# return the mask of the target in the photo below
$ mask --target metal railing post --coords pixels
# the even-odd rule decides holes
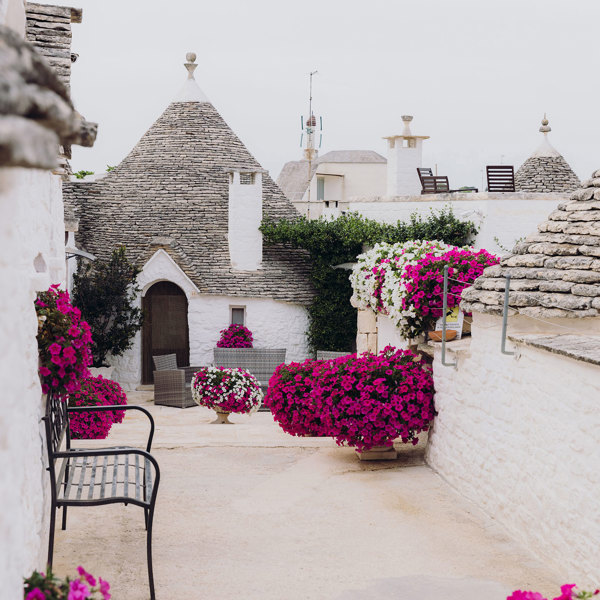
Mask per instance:
[[[506,279],[504,301],[503,310],[502,333],[501,350],[502,354],[509,355],[515,355],[515,352],[506,350],[507,323],[508,317],[509,301],[509,297],[510,281],[511,277],[510,274],[506,274]]]
[[[448,265],[444,266],[443,295],[443,310],[442,333],[442,354],[441,359],[442,365],[447,366],[456,366],[458,362],[446,362],[446,329],[447,307],[448,278]]]

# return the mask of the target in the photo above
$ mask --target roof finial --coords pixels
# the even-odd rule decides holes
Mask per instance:
[[[194,79],[194,71],[198,65],[195,63],[196,59],[196,54],[193,52],[188,52],[186,55],[186,61],[185,66],[188,71],[188,79]]]
[[[546,113],[544,113],[544,116],[541,122],[542,126],[538,130],[546,135],[549,132],[551,131],[551,127],[549,126],[549,122],[547,118]]]
[[[402,115],[401,118],[402,120],[404,125],[402,133],[402,136],[407,137],[412,137],[412,134],[410,128],[410,124],[413,119],[413,115]]]

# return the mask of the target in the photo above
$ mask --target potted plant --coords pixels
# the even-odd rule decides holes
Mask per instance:
[[[270,407],[275,419],[285,431],[299,436],[310,430],[311,434],[333,437],[338,445],[346,444],[355,447],[361,459],[384,459],[397,458],[392,442],[399,437],[404,443],[418,443],[418,434],[427,430],[435,413],[433,403],[433,380],[429,365],[410,351],[388,347],[378,354],[347,355],[326,361],[308,361],[299,366],[296,374],[282,366],[271,382],[265,403]]]
[[[79,576],[75,578],[67,577],[63,579],[56,577],[49,568],[46,574],[34,571],[30,577],[24,579],[24,600],[76,600],[80,599],[99,600],[111,600],[110,584],[101,578],[97,579],[92,575],[84,570],[80,565],[77,569]]]
[[[583,600],[590,599],[600,594],[599,588],[592,592],[590,591],[581,590],[574,584],[566,584],[561,586],[561,594],[552,600]],[[539,592],[516,590],[506,599],[508,600],[547,600]]]
[[[92,340],[89,326],[81,317],[80,310],[71,304],[68,292],[59,289],[58,285],[53,285],[45,292],[38,294],[35,304],[38,321],[38,331],[37,336],[39,356],[39,371],[43,393],[47,394],[51,391],[62,396],[76,392],[80,387],[81,380],[90,374],[88,368],[92,361],[91,346]]]
[[[232,324],[220,331],[221,336],[217,344],[217,348],[253,348],[253,336],[251,331],[242,325],[236,324]]]
[[[143,318],[142,310],[135,305],[141,291],[135,282],[141,269],[128,261],[125,246],[114,250],[108,260],[97,260],[92,263],[82,263],[73,277],[73,303],[80,309],[83,316],[90,325],[93,339],[92,348],[94,375],[101,374],[110,379],[112,368],[109,364],[109,357],[120,356],[132,346],[135,333],[141,329]]]
[[[275,420],[286,433],[298,436],[306,436],[319,435],[321,420],[312,395],[315,381],[314,375],[321,362],[310,359],[300,363],[281,364],[275,371],[269,383],[269,387],[265,399],[265,404],[271,411]]]
[[[192,397],[197,404],[213,409],[217,414],[217,419],[212,423],[217,424],[231,424],[227,416],[231,413],[249,414],[257,411],[261,404],[263,395],[258,380],[247,371],[239,368],[207,367],[196,372],[192,380]]]
[[[68,400],[69,406],[90,406],[127,405],[127,396],[118,383],[100,376],[84,378],[81,384],[81,388],[76,392],[70,395]],[[71,437],[75,439],[105,439],[114,423],[122,423],[126,411],[100,411],[98,412],[82,412],[72,413],[69,417]]]

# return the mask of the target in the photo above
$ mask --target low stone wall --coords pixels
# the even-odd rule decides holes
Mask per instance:
[[[514,357],[500,354],[501,322],[498,316],[475,314],[472,339],[448,343],[447,361],[457,360],[456,368],[442,366],[439,346],[435,350],[434,371],[437,414],[427,452],[427,462],[459,491],[504,525],[517,539],[555,568],[558,575],[583,587],[597,586],[600,561],[600,513],[598,509],[600,449],[600,366],[521,343],[508,343],[517,353]],[[581,335],[599,334],[597,319],[570,319],[566,324],[579,330]],[[519,317],[511,323],[510,333],[536,333],[529,320]],[[558,328],[537,324],[553,333],[562,332]]]

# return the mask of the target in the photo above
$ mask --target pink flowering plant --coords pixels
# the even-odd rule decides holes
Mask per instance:
[[[236,324],[231,324],[227,328],[220,331],[221,337],[217,343],[217,347],[222,348],[253,348],[253,336],[251,331],[242,325]]]
[[[475,279],[482,275],[484,268],[499,263],[499,258],[483,250],[453,248],[440,256],[428,254],[407,267],[404,272],[406,283],[406,292],[401,302],[401,313],[397,324],[405,338],[412,338],[433,328],[437,319],[442,316],[444,267],[448,265],[448,283],[447,306],[449,310],[460,304],[462,290],[470,286]]]
[[[206,367],[195,373],[192,382],[192,397],[197,404],[213,409],[219,412],[236,413],[252,413],[257,411],[261,404],[263,395],[258,380],[249,372],[240,368]]]
[[[69,407],[82,406],[127,405],[127,396],[118,383],[104,378],[100,375],[96,377],[90,377],[83,379],[80,390],[68,396]],[[75,439],[105,439],[114,423],[122,423],[126,411],[121,410],[112,412],[106,411],[71,413],[69,418],[71,437]]]
[[[600,590],[597,588],[594,592],[579,590],[575,584],[566,584],[561,587],[561,594],[552,600],[588,600],[600,594]],[[507,597],[507,600],[549,600],[537,592],[517,590]]]
[[[24,600],[111,600],[110,584],[101,578],[97,579],[80,566],[77,567],[78,577],[73,579],[69,577],[63,579],[56,577],[49,569],[47,574],[35,571],[32,575],[24,580]]]
[[[39,372],[44,393],[54,392],[62,396],[76,392],[80,387],[81,380],[89,375],[88,366],[93,362],[90,347],[92,340],[89,325],[81,317],[80,310],[71,304],[68,292],[59,289],[58,285],[53,285],[45,292],[39,293],[35,303],[38,320],[38,332],[37,336],[40,364]]]
[[[302,363],[282,364],[276,369],[269,382],[269,387],[265,399],[265,405],[269,407],[275,419],[284,431],[293,435],[319,435],[319,431],[323,431],[320,415],[315,402],[313,392],[316,373],[323,362],[309,359]]]
[[[326,361],[308,361],[299,365],[281,365],[271,379],[265,402],[282,428],[293,435],[313,434],[333,437],[339,445],[345,444],[356,447],[361,452],[377,446],[391,446],[395,439],[417,444],[419,432],[427,431],[435,413],[433,402],[434,386],[429,364],[409,351],[388,347],[378,354],[349,355]]]

